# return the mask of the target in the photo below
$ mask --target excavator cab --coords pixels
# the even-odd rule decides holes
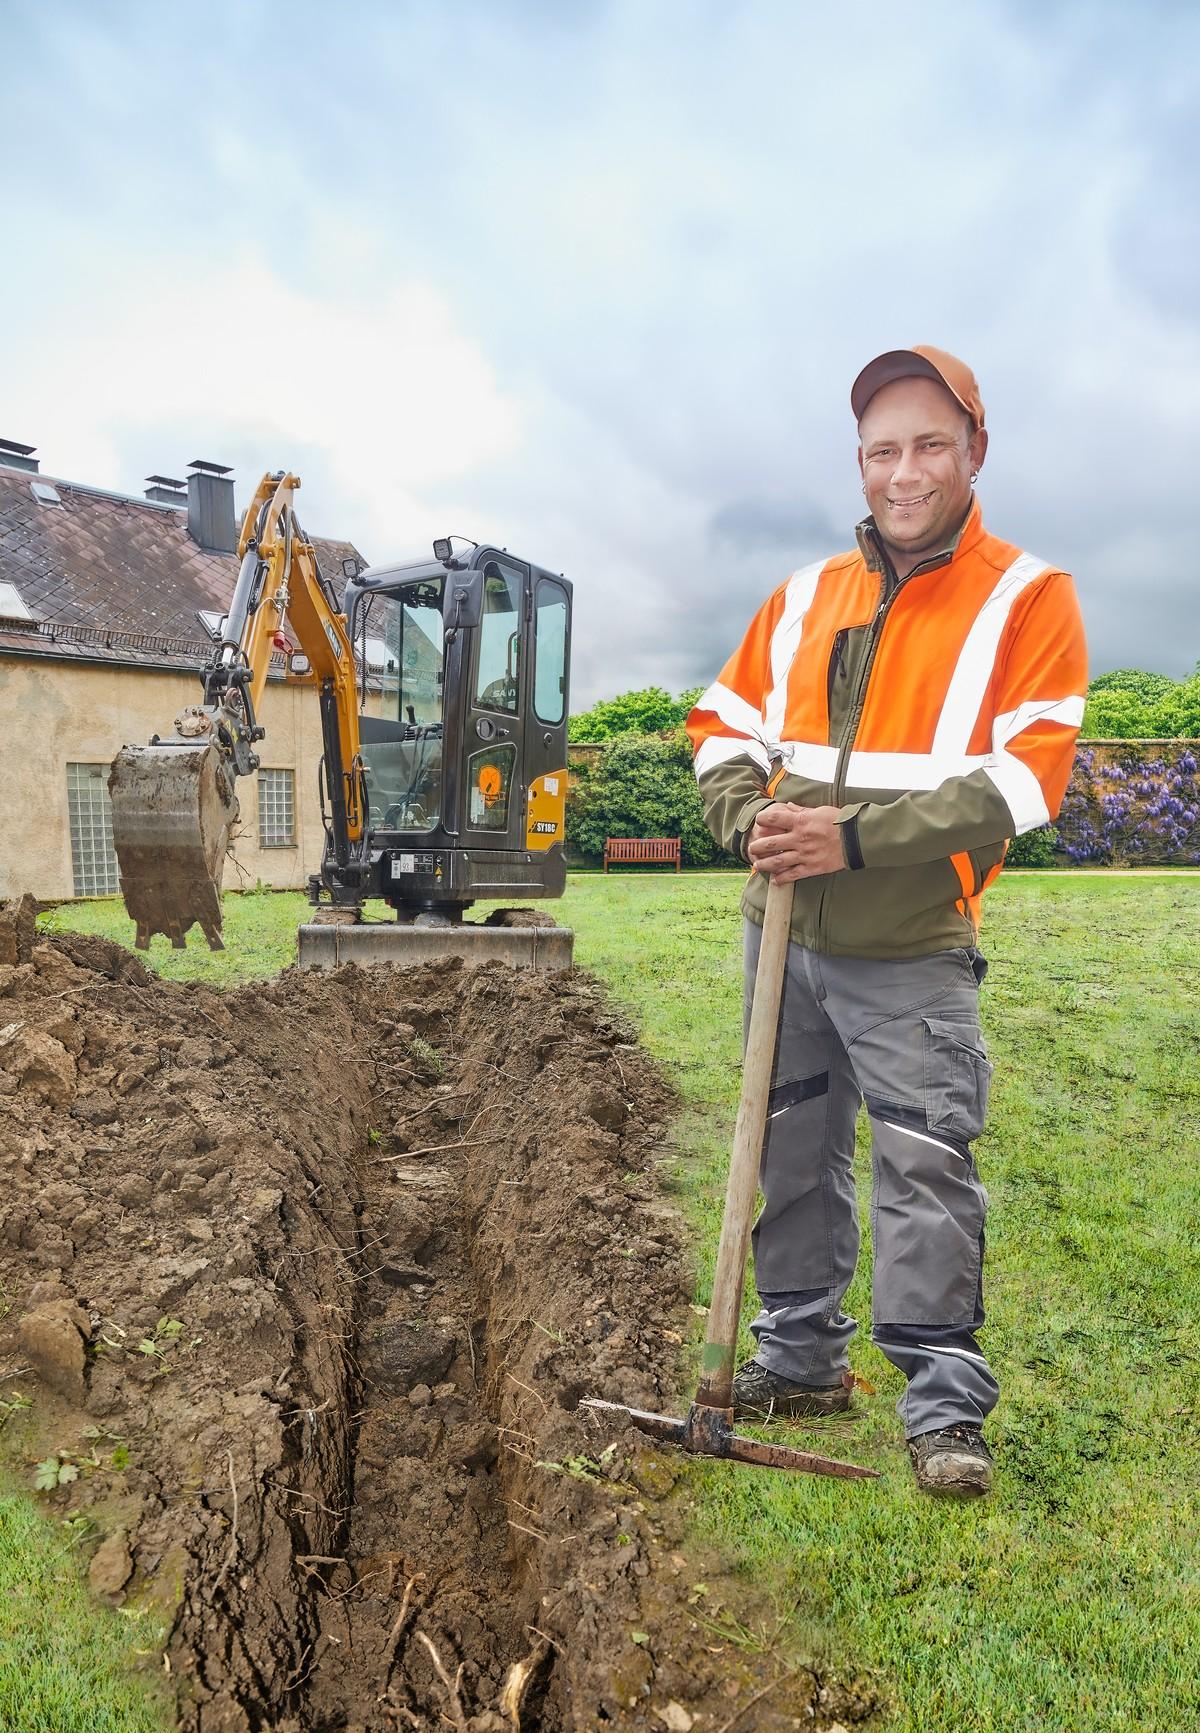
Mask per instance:
[[[428,931],[458,924],[476,899],[505,902],[560,896],[566,880],[562,852],[565,822],[571,587],[565,579],[493,547],[479,545],[456,557],[445,542],[434,544],[441,558],[367,571],[348,583],[343,605],[358,672],[360,753],[365,791],[367,849],[341,867],[331,831],[321,872],[309,882],[310,901],[333,916],[334,937],[322,936],[320,922],[301,929],[301,962],[336,945],[342,961],[352,948],[373,948],[381,935],[373,922],[354,932],[335,918],[341,910],[354,922],[367,897],[389,902],[400,924]]]

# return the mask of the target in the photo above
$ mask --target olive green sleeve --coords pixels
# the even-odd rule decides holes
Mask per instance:
[[[764,790],[762,770],[749,756],[739,756],[714,765],[698,777],[698,785],[706,823],[720,847],[745,861],[747,841],[758,813],[773,802]]]
[[[906,792],[890,803],[865,802],[848,805],[839,811],[847,862],[851,869],[915,865],[998,843],[1013,836],[1017,829],[1007,802],[983,769],[949,778],[936,789]]]

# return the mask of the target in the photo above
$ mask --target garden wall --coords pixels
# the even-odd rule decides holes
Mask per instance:
[[[1103,740],[1080,741],[1072,775],[1055,830],[1054,857],[1059,863],[1109,865],[1159,865],[1192,866],[1200,864],[1200,740]]]

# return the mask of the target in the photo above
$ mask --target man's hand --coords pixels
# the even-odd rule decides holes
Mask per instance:
[[[833,806],[807,808],[790,803],[778,802],[765,808],[756,819],[747,847],[748,858],[754,867],[781,884],[842,870],[846,865],[841,827],[836,821],[839,809]]]

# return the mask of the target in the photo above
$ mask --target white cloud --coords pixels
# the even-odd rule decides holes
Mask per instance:
[[[518,450],[522,436],[520,406],[502,389],[480,345],[458,327],[445,298],[428,282],[393,283],[381,297],[346,294],[340,302],[301,292],[260,259],[224,265],[182,259],[115,280],[94,279],[84,305],[49,345],[32,346],[9,367],[5,411],[12,426],[33,430],[48,470],[68,461],[77,478],[127,489],[132,481],[123,461],[132,446],[148,454],[153,439],[160,449],[151,466],[169,471],[195,454],[224,461],[255,451],[261,464],[290,465],[297,450],[318,455],[327,482],[354,512],[359,536],[388,534],[421,492],[506,458]]]
[[[962,353],[980,374],[994,439],[980,493],[992,528],[1077,571],[1099,668],[1129,657],[1181,673],[1200,651],[1194,630],[1191,432],[1200,385],[1194,149],[1200,14],[1175,6],[928,5],[897,28],[878,0],[849,9],[618,0],[575,7],[355,3],[352,26],[311,0],[298,0],[285,38],[265,8],[214,0],[203,21],[130,0],[115,12],[26,10],[0,83],[13,136],[34,148],[42,173],[6,188],[14,269],[0,280],[0,328],[19,336],[4,366],[4,434],[39,443],[46,467],[127,489],[196,455],[233,463],[244,491],[268,463],[300,470],[309,529],[352,536],[376,562],[453,529],[506,543],[577,580],[577,694],[708,679],[756,604],[793,563],[848,544],[859,505],[847,386],[864,359],[899,342],[930,340]],[[307,93],[296,106],[247,96],[245,70],[269,64],[278,89]]]

